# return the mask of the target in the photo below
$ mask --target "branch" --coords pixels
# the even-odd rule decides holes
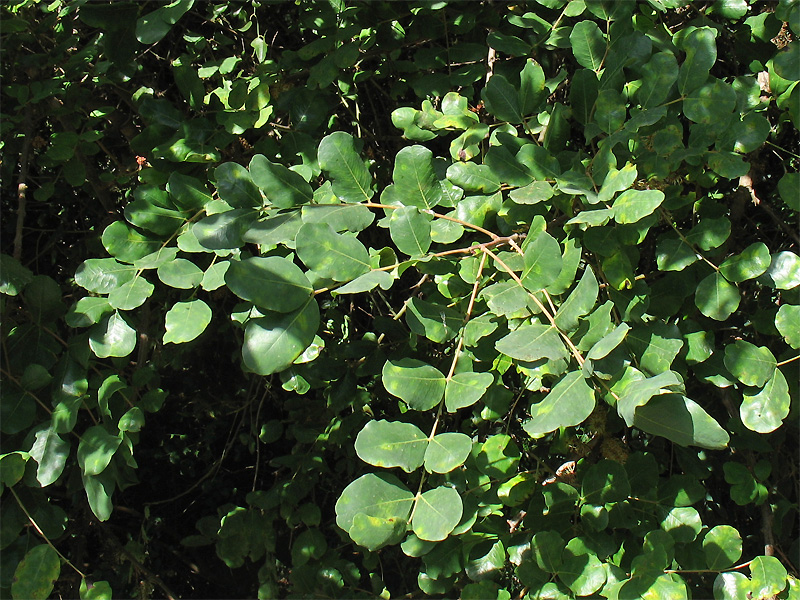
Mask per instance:
[[[23,229],[26,213],[28,168],[33,132],[31,104],[26,104],[25,113],[23,124],[23,144],[20,155],[20,170],[18,180],[18,205],[16,227],[13,248],[13,256],[18,262],[21,258]]]

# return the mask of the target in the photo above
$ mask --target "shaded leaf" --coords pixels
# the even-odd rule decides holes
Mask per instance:
[[[318,151],[318,157],[320,168],[328,173],[332,179],[333,192],[344,202],[356,203],[368,201],[374,193],[371,187],[372,179],[366,164],[356,151],[355,140],[350,134],[339,131],[328,135],[321,140]]]
[[[563,377],[541,401],[530,406],[531,419],[523,423],[523,428],[532,438],[537,438],[562,427],[568,427],[580,424],[591,414],[595,406],[594,390],[586,382],[580,371],[572,371]]]
[[[311,202],[313,198],[311,187],[299,174],[279,164],[273,163],[261,154],[257,154],[250,160],[249,171],[253,181],[263,192],[269,202],[279,208],[290,208],[294,206]]]
[[[646,432],[664,437],[682,446],[692,445],[710,449],[721,449],[726,447],[729,441],[729,435],[703,408],[690,399],[678,394],[667,394],[654,397],[646,404],[637,408],[633,425]]]
[[[231,261],[230,266],[225,274],[225,283],[238,296],[268,310],[279,312],[290,312],[306,302],[312,293],[313,288],[302,270],[289,259],[276,256],[254,257],[239,261]]]
[[[308,268],[323,276],[334,280],[343,282],[352,280],[371,269],[368,252],[361,242],[354,237],[336,233],[331,226],[326,223],[305,223],[297,233],[296,244],[298,256]]]
[[[23,558],[16,567],[11,585],[11,597],[17,600],[45,600],[49,597],[60,574],[61,560],[56,550],[47,544],[39,544],[28,550]]]

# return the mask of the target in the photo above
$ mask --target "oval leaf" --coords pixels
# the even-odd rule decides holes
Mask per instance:
[[[355,449],[359,458],[371,465],[385,468],[400,467],[405,471],[410,473],[420,467],[424,461],[428,444],[428,437],[414,424],[381,420],[368,422],[357,436],[355,443]]]

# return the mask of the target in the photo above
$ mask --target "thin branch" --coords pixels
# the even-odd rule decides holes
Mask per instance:
[[[27,182],[29,166],[29,160],[32,143],[33,133],[32,113],[31,104],[26,104],[23,131],[24,138],[20,156],[20,170],[18,180],[18,195],[17,193],[18,204],[16,226],[13,249],[13,258],[19,261],[21,258],[23,229],[26,213],[27,193]]]

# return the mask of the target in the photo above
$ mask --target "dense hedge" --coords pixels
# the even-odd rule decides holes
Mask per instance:
[[[2,22],[2,341],[0,591],[5,598],[237,597],[685,598],[800,598],[798,415],[800,143],[800,2],[557,0],[530,2],[312,2],[11,0],[0,7]]]

